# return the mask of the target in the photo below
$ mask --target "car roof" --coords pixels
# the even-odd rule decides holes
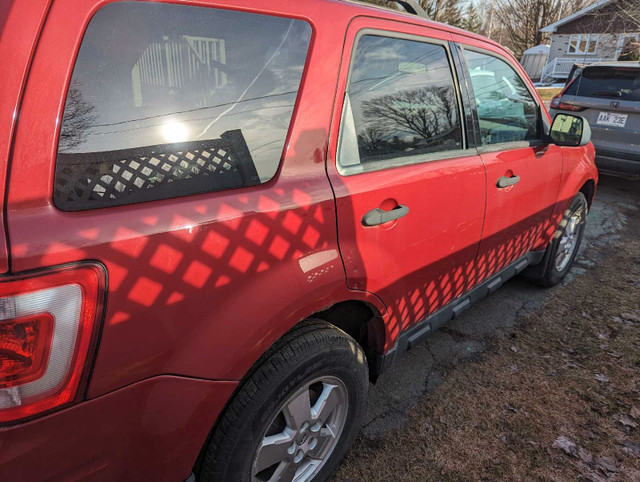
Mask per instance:
[[[616,68],[614,67],[636,68],[640,69],[640,62],[630,61],[612,61],[608,62],[598,62],[590,64],[583,68],[601,67],[605,67]]]

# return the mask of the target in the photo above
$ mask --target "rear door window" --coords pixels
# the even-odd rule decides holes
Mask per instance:
[[[582,74],[573,81],[567,89],[564,95],[569,95],[585,97],[595,97],[640,102],[640,68],[587,67],[583,70]]]
[[[117,2],[105,6],[92,18],[82,42],[68,91],[59,141],[53,201],[60,209],[72,211],[160,199],[255,185],[268,181],[277,171],[302,76],[312,29],[305,21],[242,12],[173,4]]]
[[[539,117],[539,107],[520,76],[506,61],[491,55],[465,49],[464,52],[474,93],[479,121],[482,145],[489,145],[513,142],[532,141],[540,138]]]
[[[339,165],[344,173],[355,172],[418,162],[449,155],[463,148],[463,137],[459,102],[449,59],[445,45],[408,39],[366,34],[359,38],[353,58],[344,104],[338,157]]]

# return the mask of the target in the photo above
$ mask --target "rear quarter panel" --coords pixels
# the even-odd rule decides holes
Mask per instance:
[[[0,272],[5,272],[9,269],[8,249],[6,241],[4,210],[5,188],[11,153],[12,142],[22,94],[34,48],[49,7],[51,0],[33,0],[28,2],[16,0],[3,0],[0,4],[0,64],[3,68],[3,72],[0,76],[0,141]]]
[[[54,3],[36,53],[26,90],[16,141],[8,208],[14,268],[19,271],[84,259],[103,261],[108,271],[108,299],[105,319],[88,395],[93,397],[144,378],[165,373],[212,379],[239,380],[266,349],[290,327],[311,314],[343,299],[365,299],[385,311],[379,300],[366,293],[347,290],[342,263],[338,253],[334,203],[324,164],[329,124],[343,39],[349,15],[336,15],[316,2],[291,3],[281,0],[270,2],[261,12],[296,17],[310,22],[314,31],[298,101],[279,173],[268,183],[248,188],[71,214],[56,210],[51,201],[58,129],[74,59],[89,18],[108,1],[59,0]],[[229,2],[226,8],[255,10],[255,1]],[[189,4],[211,6],[213,2],[201,0]]]

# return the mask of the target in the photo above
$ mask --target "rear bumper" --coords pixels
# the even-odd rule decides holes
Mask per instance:
[[[0,429],[0,480],[128,480],[181,481],[186,480],[213,424],[236,386],[237,382],[209,381],[172,376],[159,376],[140,382],[36,420],[15,426]]]
[[[640,174],[640,154],[619,152],[596,148],[596,164],[599,170],[612,172],[620,174],[624,174],[636,176]]]

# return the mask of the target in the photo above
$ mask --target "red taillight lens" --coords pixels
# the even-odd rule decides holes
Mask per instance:
[[[587,108],[580,106],[571,104],[566,102],[562,102],[561,97],[557,96],[551,100],[550,107],[554,109],[570,111],[577,112],[583,111]]]
[[[84,265],[73,267],[67,267],[22,277],[0,278],[0,422],[12,422],[44,412],[76,400],[86,372],[86,362],[92,350],[101,313],[105,279],[104,271],[99,265]]]
[[[561,110],[564,110],[578,112],[585,110],[587,108],[564,102],[561,100],[564,95],[571,86],[581,76],[577,76],[572,79],[562,90],[557,96],[553,97],[550,103],[550,108]]]
[[[51,314],[34,315],[12,320],[0,321],[0,388],[6,388],[25,384],[38,379],[43,375],[47,367],[54,321]]]

